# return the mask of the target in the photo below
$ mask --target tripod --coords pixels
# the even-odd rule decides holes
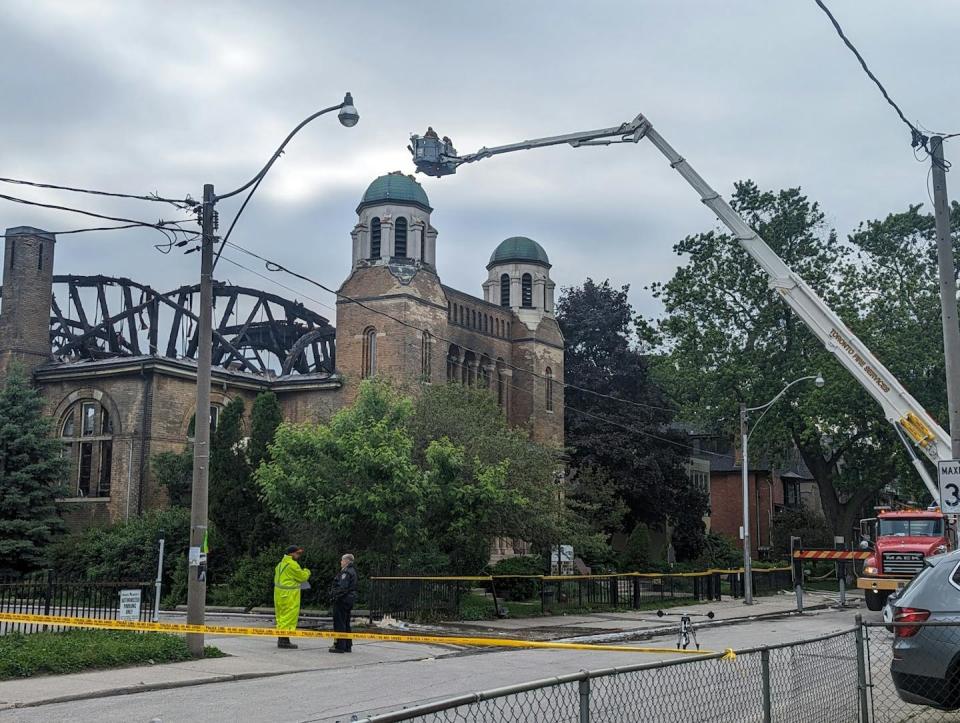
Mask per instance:
[[[685,612],[668,613],[658,609],[657,616],[659,617],[680,615],[680,626],[678,632],[676,649],[688,650],[691,640],[699,651],[700,646],[696,636],[695,628],[692,622],[692,617],[704,617],[712,620],[715,614],[711,611],[705,614],[701,614]]]

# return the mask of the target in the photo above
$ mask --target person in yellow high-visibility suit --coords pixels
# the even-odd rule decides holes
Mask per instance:
[[[303,547],[292,545],[286,549],[285,554],[275,569],[274,582],[274,596],[276,628],[284,631],[296,629],[298,621],[300,608],[301,590],[309,588],[310,570],[300,566],[299,561],[304,551]],[[278,637],[278,648],[287,649],[297,649],[297,645],[291,643],[288,636]]]

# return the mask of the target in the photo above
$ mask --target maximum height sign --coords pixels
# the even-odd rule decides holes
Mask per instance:
[[[938,460],[938,471],[940,498],[940,507],[942,512],[948,514],[960,514],[960,460]]]

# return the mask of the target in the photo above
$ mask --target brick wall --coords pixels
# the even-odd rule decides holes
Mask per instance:
[[[739,542],[739,531],[742,524],[742,477],[739,471],[713,472],[710,478],[710,528],[712,532],[723,534]],[[749,476],[750,504],[751,545],[754,557],[758,556],[758,548],[771,546],[773,511],[775,506],[783,503],[782,485],[778,479],[773,479],[767,471],[752,471]]]

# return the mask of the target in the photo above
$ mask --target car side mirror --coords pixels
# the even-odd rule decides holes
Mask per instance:
[[[863,539],[859,544],[860,549],[867,551],[873,549],[873,543],[868,539]]]

